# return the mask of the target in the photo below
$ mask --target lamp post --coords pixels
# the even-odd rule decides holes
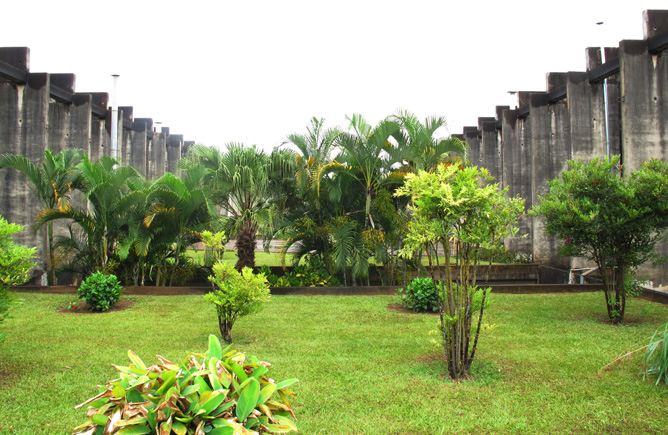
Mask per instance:
[[[111,111],[111,131],[110,152],[110,156],[115,159],[119,158],[118,157],[118,115],[117,92],[118,74],[113,74],[113,91]]]

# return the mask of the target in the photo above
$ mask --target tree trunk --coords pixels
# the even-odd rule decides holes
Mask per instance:
[[[247,221],[242,223],[237,235],[236,244],[238,260],[234,268],[240,271],[245,267],[255,268],[255,262],[256,234],[257,229],[256,224]]]
[[[221,316],[218,317],[219,323],[219,328],[223,339],[227,344],[232,343],[231,330],[231,326],[233,325],[229,325]]]

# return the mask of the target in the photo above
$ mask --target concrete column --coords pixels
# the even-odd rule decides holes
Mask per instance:
[[[619,51],[621,88],[622,154],[625,175],[637,170],[643,162],[655,157],[668,162],[668,60],[664,53],[654,54],[648,52],[646,41],[625,40],[620,42]],[[652,37],[668,29],[668,11],[645,11],[644,20],[646,37]],[[638,275],[646,277],[656,286],[668,285],[668,267],[642,267]],[[654,251],[661,255],[668,255],[668,245],[662,244]]]
[[[495,178],[494,182],[503,183],[502,176],[502,161],[501,146],[496,128],[496,118],[490,117],[478,118],[478,127],[481,132],[482,137],[480,141],[481,159],[481,166],[487,169],[491,176]]]
[[[183,142],[183,135],[170,135],[167,147],[167,152],[166,171],[176,175],[177,172],[177,166],[178,162],[181,157],[181,150]]]
[[[571,154],[573,159],[580,159],[587,161],[597,156],[605,156],[607,152],[606,147],[606,130],[604,96],[604,83],[589,84],[587,72],[568,72],[567,77],[567,104],[570,127],[571,143]]]
[[[570,143],[567,108],[565,103],[548,104],[547,94],[538,93],[530,96],[531,149],[532,171],[532,204],[537,204],[539,196],[549,193],[548,182],[561,174],[567,167],[567,161],[570,156]],[[569,264],[569,259],[557,254],[559,244],[553,236],[544,232],[544,224],[540,218],[535,218],[533,222],[533,259],[538,263],[568,270]],[[548,91],[558,86],[565,81],[565,75],[548,74]]]
[[[87,152],[90,145],[91,130],[92,110],[92,98],[90,94],[74,94],[73,99],[72,106],[70,110],[71,121],[70,126],[69,148],[76,149]]]
[[[503,109],[501,119],[502,123],[503,159],[503,188],[508,187],[508,197],[515,197],[519,196],[525,199],[525,211],[531,207],[531,170],[530,147],[525,145],[526,124],[524,119],[520,119],[518,110]],[[525,254],[532,254],[531,217],[525,214],[520,219],[517,225],[519,229],[516,236],[507,240],[505,244],[508,251]]]
[[[132,125],[131,154],[130,154],[128,163],[141,173],[145,178],[147,174],[146,167],[147,135],[147,122],[134,121]]]
[[[477,127],[468,126],[463,128],[463,132],[464,140],[468,148],[468,159],[472,166],[481,166],[481,158],[480,139],[479,132]]]
[[[71,110],[71,105],[51,98],[49,105],[48,114],[48,125],[47,129],[48,139],[48,147],[52,150],[54,154],[69,148],[70,134],[72,125]],[[75,82],[75,78],[74,74],[49,74],[50,84],[70,93],[74,94]]]
[[[166,169],[166,158],[167,146],[166,146],[169,135],[169,128],[162,127],[161,132],[154,132],[153,138],[150,142],[149,149],[148,172],[148,179],[152,181],[155,180],[164,174]]]
[[[108,155],[109,133],[106,128],[106,118],[111,115],[107,111],[109,94],[107,93],[91,93],[92,105],[99,112],[101,109],[106,115],[106,117],[102,117],[94,114],[91,119],[91,132],[89,146],[87,151],[90,161],[95,161],[104,155]]]
[[[118,140],[118,156],[123,166],[131,165],[132,143],[133,106],[120,106],[119,110],[118,131],[119,135]]]

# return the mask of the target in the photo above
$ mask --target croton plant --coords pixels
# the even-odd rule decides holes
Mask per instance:
[[[298,381],[294,379],[277,382],[267,376],[270,364],[236,351],[229,346],[223,349],[217,337],[210,334],[208,351],[204,354],[190,353],[181,364],[175,364],[158,355],[159,364],[147,367],[141,359],[130,350],[128,354],[131,364],[125,367],[113,365],[120,372],[120,378],[111,381],[100,387],[100,393],[74,408],[87,407],[87,420],[73,430],[73,435],[100,435],[113,434],[122,435],[145,434],[168,435],[251,435],[269,433],[279,434],[297,430],[290,398],[296,394],[286,388]]]

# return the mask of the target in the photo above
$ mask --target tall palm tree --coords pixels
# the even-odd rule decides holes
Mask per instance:
[[[79,150],[73,149],[62,151],[56,155],[48,148],[44,153],[43,161],[38,166],[23,156],[8,154],[0,156],[0,169],[7,168],[18,170],[26,177],[26,183],[31,191],[38,199],[44,209],[57,209],[63,211],[69,210],[72,191],[80,186],[80,174],[76,167],[81,159],[81,154]],[[55,265],[53,223],[49,222],[47,226],[48,277],[49,284],[55,284]]]
[[[276,205],[284,194],[281,178],[293,176],[294,154],[276,151],[269,155],[253,146],[248,147],[237,143],[229,143],[223,152],[212,147],[196,146],[191,148],[189,161],[182,163],[182,167],[189,169],[201,164],[207,173],[203,180],[212,190],[212,195],[217,205],[226,215],[229,227],[236,235],[236,245],[238,260],[235,268],[255,267],[255,253],[257,234],[260,223],[269,221],[271,211],[276,209]]]

